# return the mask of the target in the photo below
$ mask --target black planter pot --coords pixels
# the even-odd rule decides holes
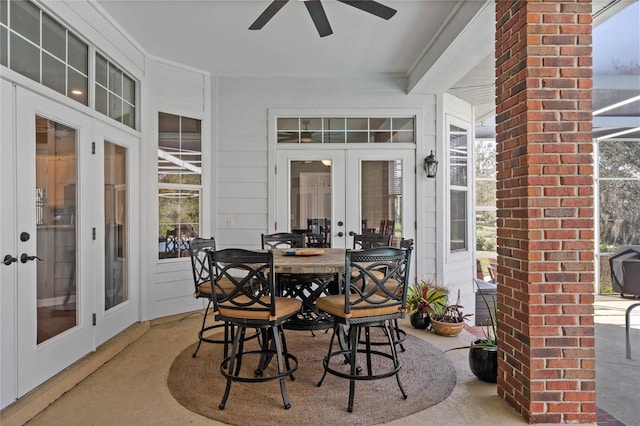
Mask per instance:
[[[428,315],[417,312],[410,314],[410,322],[413,327],[417,329],[425,329],[429,326],[430,322],[430,319]]]
[[[486,382],[495,383],[497,382],[497,347],[471,347],[469,351],[469,363],[471,371],[481,380]],[[482,341],[475,341],[471,344],[476,344]]]

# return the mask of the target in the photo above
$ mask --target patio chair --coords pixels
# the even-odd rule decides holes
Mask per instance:
[[[210,252],[211,268],[217,272],[214,279],[214,307],[220,318],[236,328],[230,355],[225,357],[220,364],[220,371],[227,380],[226,389],[218,408],[224,409],[230,392],[232,382],[256,383],[279,380],[285,410],[291,407],[285,387],[285,379],[288,375],[293,380],[293,374],[299,365],[296,357],[288,352],[284,333],[283,324],[301,309],[301,300],[276,296],[274,273],[274,261],[273,252],[258,252],[241,249],[226,249]],[[249,348],[245,343],[246,328],[257,328],[260,332],[259,345],[258,349]],[[275,356],[277,371],[267,367]],[[247,363],[248,359],[257,359],[256,363]],[[227,282],[233,285],[228,287]]]
[[[353,237],[353,249],[367,249],[377,247],[381,247],[390,246],[391,242],[391,235],[386,235],[375,233],[368,233],[364,234],[355,234]]]
[[[230,341],[230,330],[228,324],[225,322],[207,326],[206,324],[210,309],[213,303],[211,280],[211,271],[208,256],[208,251],[215,251],[216,247],[214,237],[206,239],[202,238],[195,238],[190,242],[189,249],[195,288],[194,296],[198,299],[202,298],[207,299],[207,303],[201,328],[198,334],[198,345],[192,356],[195,358],[202,342],[221,344],[225,344],[225,356],[226,354],[226,346]],[[224,327],[223,339],[204,337],[204,333],[217,328]]]
[[[305,247],[306,237],[304,233],[286,233],[265,234],[261,234],[262,249],[298,248],[301,248]]]
[[[349,284],[345,286],[344,294],[321,297],[317,300],[318,308],[334,317],[334,327],[327,354],[323,361],[324,373],[318,384],[320,387],[327,373],[349,380],[349,397],[347,409],[352,413],[355,396],[355,382],[362,380],[370,381],[395,376],[403,398],[408,398],[402,385],[398,373],[401,367],[393,337],[393,321],[404,317],[411,255],[411,248],[405,249],[390,247],[384,247],[358,251],[346,250],[345,265],[348,276],[354,277]],[[382,328],[388,351],[374,349],[371,339],[371,329]],[[346,345],[342,344],[338,349],[333,347],[337,337],[339,343],[348,326]],[[372,360],[382,359],[382,364],[374,369]],[[359,353],[364,355],[364,367],[360,366]],[[384,271],[384,276],[379,276],[378,271]],[[346,357],[348,366],[343,365]]]

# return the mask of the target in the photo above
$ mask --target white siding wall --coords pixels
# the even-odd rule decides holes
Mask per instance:
[[[442,111],[440,129],[443,141],[441,145],[442,156],[437,178],[440,192],[440,210],[438,227],[439,241],[443,242],[438,251],[438,273],[445,279],[441,282],[450,289],[450,301],[454,302],[459,288],[464,313],[475,313],[475,286],[473,280],[475,276],[474,257],[475,248],[474,243],[476,238],[470,234],[475,227],[471,225],[475,219],[473,215],[473,199],[472,192],[475,188],[474,181],[475,168],[474,168],[472,151],[474,146],[473,110],[470,104],[452,95],[446,94],[442,97]],[[468,222],[468,250],[464,252],[449,253],[449,232],[450,226],[448,213],[449,207],[448,167],[447,167],[449,143],[447,136],[448,117],[456,121],[452,124],[468,128],[468,153],[469,157],[468,184],[469,189],[467,218]]]
[[[406,78],[368,78],[348,79],[326,78],[262,78],[218,77],[217,82],[217,122],[214,139],[218,140],[218,155],[216,171],[218,211],[215,227],[218,246],[222,248],[234,246],[257,248],[260,244],[259,237],[260,233],[269,231],[268,216],[268,132],[273,131],[268,125],[268,110],[272,108],[303,109],[307,111],[314,108],[323,111],[330,109],[378,109],[382,112],[402,108],[420,108],[423,112],[422,135],[418,136],[420,142],[416,152],[418,169],[416,187],[418,195],[417,200],[416,264],[417,278],[436,274],[436,217],[435,179],[425,179],[422,167],[423,160],[432,148],[435,152],[436,128],[436,97],[432,95],[409,95],[405,94]]]
[[[203,301],[194,299],[194,287],[190,258],[158,260],[157,242],[158,234],[157,169],[158,111],[202,120],[203,187],[202,202],[202,221],[201,236],[211,236],[210,217],[213,203],[211,194],[212,182],[212,159],[210,92],[210,78],[207,73],[158,59],[148,61],[150,80],[148,88],[149,98],[143,125],[145,129],[144,135],[145,153],[144,175],[148,177],[145,206],[143,226],[144,241],[150,242],[143,245],[148,273],[146,283],[147,309],[146,316],[150,319],[190,311],[204,307]]]

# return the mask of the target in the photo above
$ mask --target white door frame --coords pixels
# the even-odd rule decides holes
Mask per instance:
[[[35,115],[40,116],[76,129],[77,201],[75,237],[77,246],[76,269],[77,292],[76,296],[77,316],[77,325],[38,345],[36,341],[37,322],[36,262],[18,263],[17,302],[17,383],[18,397],[23,395],[94,349],[92,318],[94,304],[92,280],[92,260],[93,243],[91,239],[91,200],[94,195],[84,177],[91,175],[90,157],[92,130],[92,120],[87,116],[59,103],[19,87],[16,92],[16,161],[20,166],[17,171],[16,186],[18,194],[16,206],[17,212],[16,233],[28,232],[31,236],[30,240],[18,242],[18,254],[38,255],[36,242],[37,234],[35,215],[35,137]]]
[[[5,256],[18,257],[18,239],[16,233],[16,194],[15,189],[16,181],[15,133],[14,96],[15,92],[14,85],[0,78],[0,152],[0,199],[3,200],[0,206],[0,258],[4,259]],[[0,409],[14,402],[17,397],[16,363],[17,357],[17,311],[16,307],[17,295],[17,277],[18,263],[14,262],[8,265],[0,264],[0,377]]]
[[[140,225],[139,212],[140,212],[139,171],[140,139],[128,133],[96,120],[94,128],[95,153],[94,158],[94,174],[95,178],[93,184],[98,193],[103,194],[96,188],[104,188],[104,141],[124,147],[127,151],[126,167],[127,179],[127,221],[128,227],[127,268],[129,291],[129,299],[105,312],[105,294],[104,290],[105,280],[104,260],[105,254],[105,219],[104,196],[94,205],[93,216],[93,222],[96,227],[96,237],[94,253],[94,283],[102,283],[96,286],[95,305],[96,320],[95,333],[96,346],[103,343],[140,319],[140,255],[139,250],[133,250],[133,246],[138,246]]]

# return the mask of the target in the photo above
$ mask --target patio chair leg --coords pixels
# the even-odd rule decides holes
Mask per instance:
[[[630,328],[630,319],[632,309],[636,307],[640,306],[640,303],[636,303],[629,306],[626,311],[625,316],[626,341],[626,358],[631,360],[631,343],[630,341],[631,337]]]

